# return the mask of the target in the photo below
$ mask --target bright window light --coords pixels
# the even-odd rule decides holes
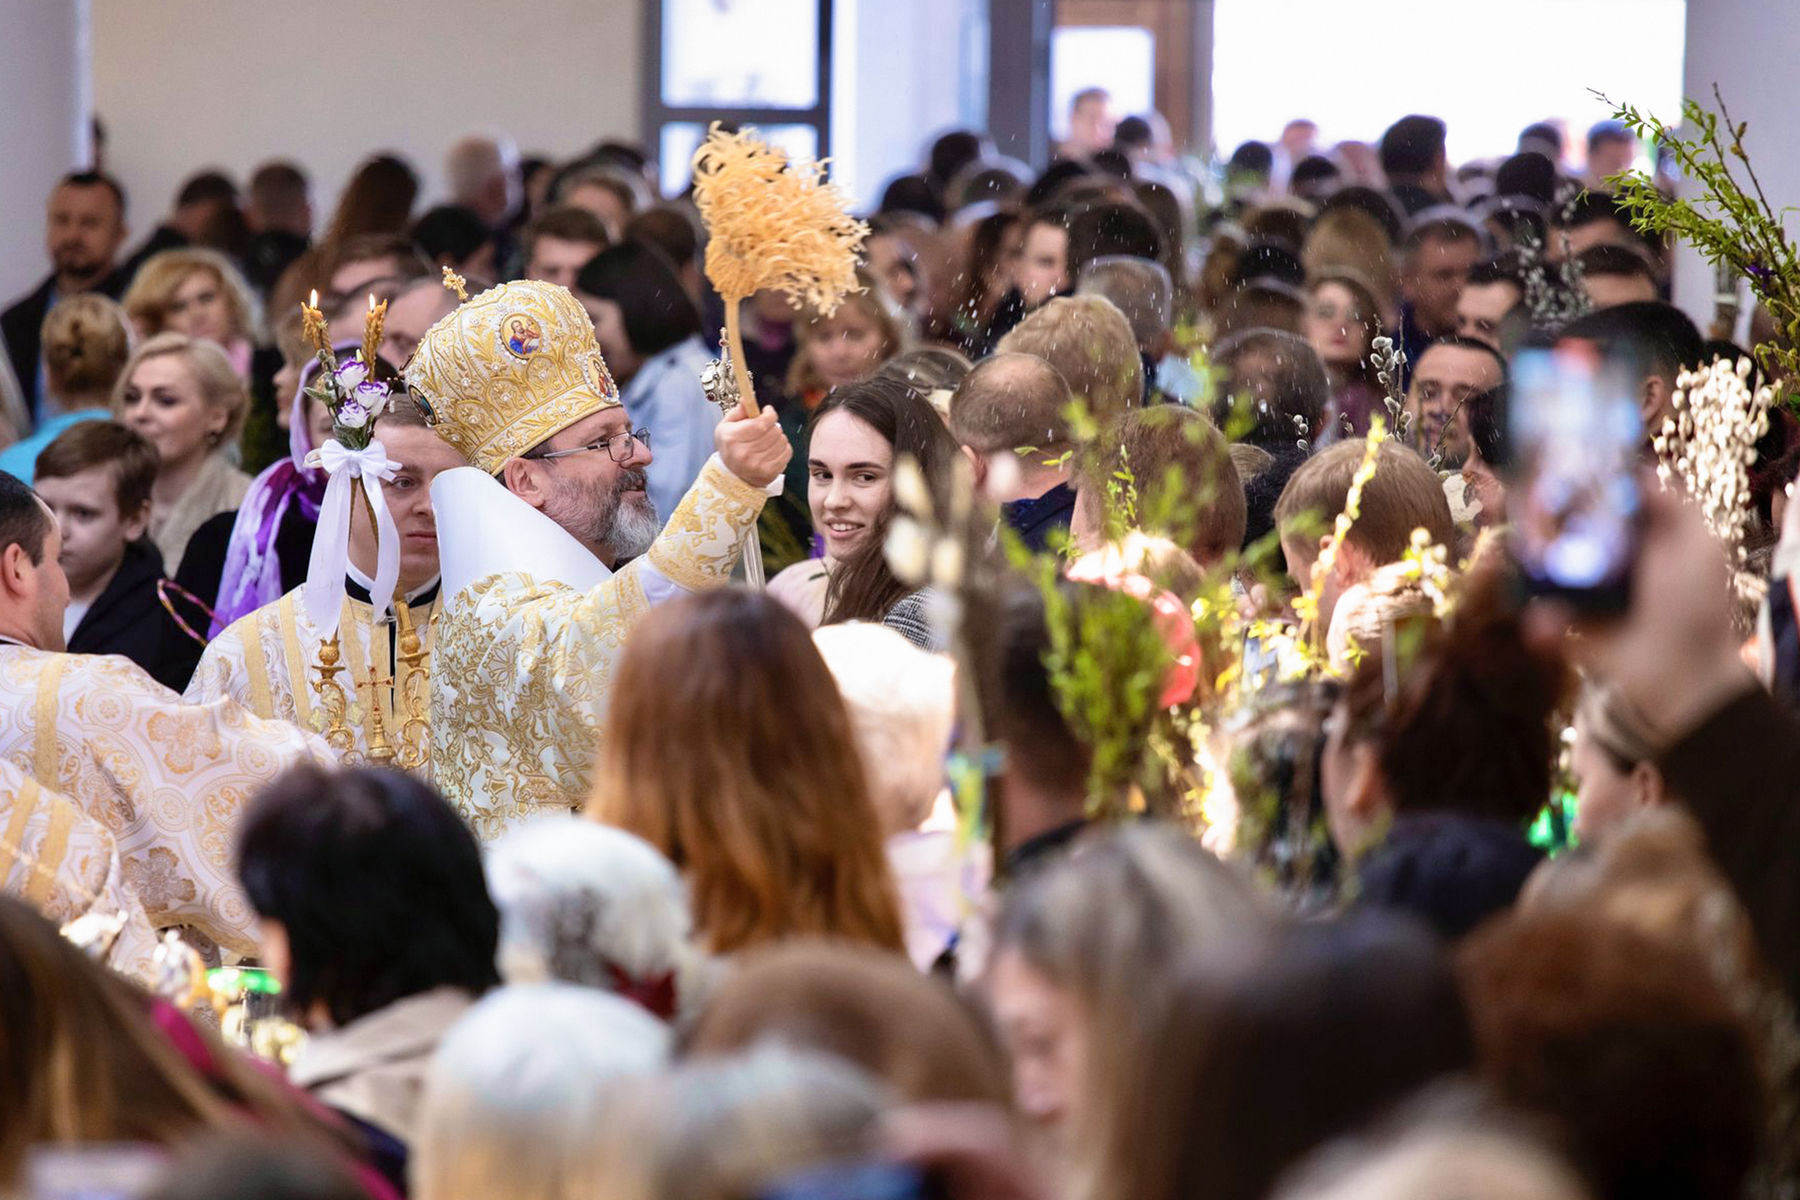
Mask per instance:
[[[1067,136],[1070,105],[1075,94],[1090,87],[1103,87],[1111,94],[1114,110],[1120,116],[1146,112],[1152,105],[1156,41],[1150,29],[1139,27],[1090,27],[1072,26],[1053,29],[1051,48],[1051,123],[1053,136],[1059,139]]]
[[[1413,112],[1439,116],[1447,122],[1451,163],[1513,154],[1519,132],[1534,121],[1561,120],[1572,160],[1583,152],[1586,128],[1611,114],[1587,89],[1595,89],[1673,122],[1680,119],[1686,0],[1516,0],[1501,6],[1430,0],[1216,0],[1213,78],[1215,140],[1222,156],[1247,139],[1273,142],[1290,119],[1306,117],[1318,123],[1321,147],[1346,139],[1375,143],[1391,121]]]

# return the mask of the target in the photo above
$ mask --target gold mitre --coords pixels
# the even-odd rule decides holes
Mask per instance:
[[[590,318],[568,289],[536,280],[500,284],[468,300],[428,330],[405,368],[404,382],[431,405],[437,432],[473,465],[489,474],[583,418],[620,404],[617,389],[598,347]]]

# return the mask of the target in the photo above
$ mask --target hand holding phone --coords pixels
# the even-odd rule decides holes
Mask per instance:
[[[1629,371],[1585,343],[1567,342],[1553,349],[1527,349],[1515,356],[1512,381],[1511,429],[1516,478],[1509,491],[1509,510],[1514,519],[1513,548],[1529,593],[1559,597],[1582,614],[1623,613],[1629,605],[1643,506],[1638,474],[1642,429]]]

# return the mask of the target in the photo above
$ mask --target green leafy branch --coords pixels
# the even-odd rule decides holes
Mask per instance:
[[[1749,123],[1732,121],[1718,86],[1713,87],[1717,113],[1690,98],[1682,104],[1686,136],[1628,104],[1617,103],[1596,90],[1593,94],[1614,109],[1614,117],[1638,136],[1656,140],[1669,151],[1685,176],[1696,184],[1702,193],[1693,200],[1668,197],[1642,172],[1626,171],[1608,180],[1635,227],[1646,235],[1678,237],[1693,246],[1713,267],[1726,266],[1748,280],[1752,293],[1766,306],[1779,332],[1778,340],[1757,348],[1758,363],[1772,376],[1788,383],[1781,390],[1790,406],[1797,398],[1789,389],[1800,376],[1800,260],[1784,226],[1787,208],[1777,209],[1769,201],[1743,143]]]

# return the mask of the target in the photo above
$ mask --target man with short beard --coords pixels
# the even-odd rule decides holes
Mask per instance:
[[[129,280],[115,265],[127,235],[124,192],[111,177],[90,171],[66,175],[53,190],[49,200],[46,225],[46,244],[54,272],[33,291],[0,314],[0,329],[32,423],[41,419],[46,390],[41,364],[41,327],[51,307],[62,297],[93,290],[117,300]]]
[[[432,732],[434,780],[485,842],[538,812],[578,809],[588,793],[598,732],[617,657],[631,628],[656,604],[680,594],[726,586],[742,545],[793,452],[769,409],[751,418],[740,408],[716,426],[714,455],[663,526],[648,499],[644,470],[653,460],[645,432],[632,430],[586,313],[568,289],[536,280],[502,284],[466,302],[427,331],[404,371],[408,388],[432,407],[440,436],[463,453],[474,469],[446,472],[433,484],[449,599],[438,621],[432,673]],[[452,559],[481,564],[464,578],[452,578]]]

